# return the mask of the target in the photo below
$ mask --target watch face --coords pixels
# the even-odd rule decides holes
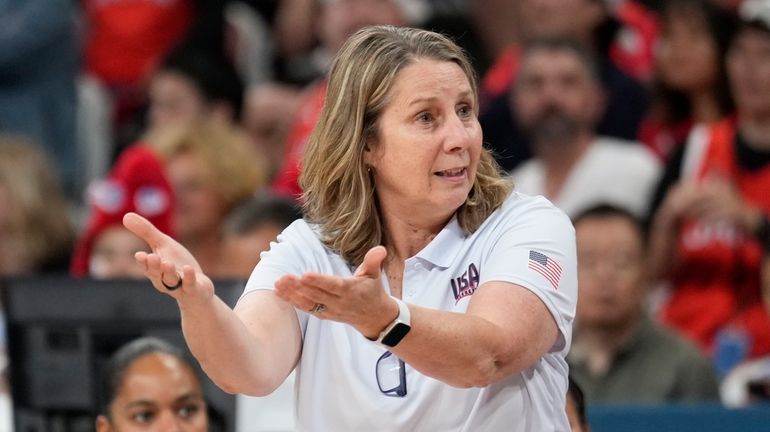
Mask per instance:
[[[408,332],[410,331],[411,327],[404,323],[399,322],[384,336],[381,343],[387,346],[392,347],[399,343]]]

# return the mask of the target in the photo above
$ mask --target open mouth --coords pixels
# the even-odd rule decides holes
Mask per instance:
[[[435,172],[434,174],[438,176],[445,177],[460,177],[464,176],[467,170],[467,169],[463,167],[464,168],[456,168]]]

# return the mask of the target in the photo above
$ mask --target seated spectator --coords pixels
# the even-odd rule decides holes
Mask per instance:
[[[741,9],[739,28],[729,47],[726,61],[728,76],[736,108],[736,115],[711,125],[701,136],[688,142],[682,162],[680,181],[662,183],[656,195],[663,200],[652,221],[650,275],[662,282],[669,295],[662,307],[662,320],[698,344],[713,359],[719,373],[723,374],[741,360],[770,354],[770,315],[762,298],[770,293],[770,277],[763,275],[763,265],[770,271],[770,172],[770,34],[770,4],[761,0],[746,0]]]
[[[52,163],[40,147],[24,138],[0,134],[0,277],[45,272],[66,272],[75,235],[66,201]]]
[[[244,86],[241,79],[233,65],[222,56],[200,50],[188,45],[182,45],[168,54],[157,67],[150,77],[149,86],[149,99],[148,126],[150,130],[171,125],[187,126],[203,121],[210,121],[231,127],[240,123],[243,106]]]
[[[244,88],[236,69],[222,56],[187,43],[177,47],[166,55],[158,59],[158,64],[153,63],[153,69],[146,72],[140,98],[143,107],[147,103],[146,118],[142,121],[131,119],[124,122],[117,134],[116,146],[106,151],[100,147],[105,145],[104,138],[88,137],[88,157],[93,159],[97,165],[109,166],[115,154],[119,155],[125,148],[142,142],[148,132],[161,128],[172,126],[185,126],[207,121],[220,123],[229,127],[236,127],[240,120],[243,102]],[[83,112],[84,117],[92,116],[97,113]],[[87,107],[83,110],[99,110],[99,107]],[[102,123],[95,123],[102,127]]]
[[[73,261],[71,270],[73,275],[103,278],[143,276],[142,271],[133,264],[133,253],[147,247],[121,226],[121,218],[127,211],[136,211],[160,223],[161,230],[169,234],[176,233],[172,217],[178,191],[172,191],[163,156],[174,157],[178,153],[203,151],[207,163],[218,167],[216,174],[220,180],[248,178],[248,184],[237,192],[239,198],[253,193],[265,180],[258,180],[265,169],[261,159],[250,149],[243,149],[242,138],[236,128],[242,107],[243,87],[235,70],[226,62],[185,45],[179,47],[166,56],[150,79],[150,105],[148,115],[149,131],[143,139],[125,149],[120,155],[106,182],[98,182],[90,187],[90,199],[94,212]],[[201,212],[201,217],[211,213],[226,212],[216,205]],[[221,163],[230,157],[241,161],[231,166]],[[179,233],[190,242],[190,232],[183,227]],[[240,169],[240,174],[229,174],[228,168]],[[188,205],[189,194],[183,194],[184,208]],[[159,147],[151,145],[153,140],[160,140]],[[196,216],[182,216],[181,220],[185,221]],[[203,135],[190,138],[191,144],[187,140],[197,132]]]
[[[148,251],[147,245],[122,225],[122,216],[128,212],[136,212],[151,220],[165,233],[171,234],[174,200],[171,187],[157,158],[151,150],[144,146],[133,146],[125,151],[118,160],[107,178],[92,185],[89,190],[88,199],[91,209],[91,214],[84,231],[78,240],[71,267],[71,275],[78,277],[88,276],[99,279],[119,278],[124,277],[140,278],[144,275],[142,269],[135,264],[134,254],[139,251]]]
[[[617,63],[611,60],[611,48],[620,26],[616,18],[612,16],[609,7],[610,2],[598,0],[519,0],[516,4],[519,19],[516,24],[520,38],[501,54],[487,73],[487,78],[482,81],[480,122],[484,131],[484,141],[493,151],[500,165],[510,171],[532,156],[533,150],[522,128],[513,119],[517,118],[516,108],[509,97],[509,91],[515,87],[520,73],[522,50],[531,40],[554,38],[563,38],[571,40],[582,47],[596,61],[596,75],[605,98],[606,109],[599,112],[596,121],[596,128],[599,134],[629,140],[636,138],[639,125],[646,111],[648,96],[644,86],[619,68]]]
[[[150,75],[166,54],[184,39],[193,28],[199,11],[195,10],[198,0],[144,0],[122,1],[80,0],[82,12],[83,73],[96,85],[104,89],[109,98],[110,118],[114,124],[118,144],[122,145],[133,140],[139,122],[137,118],[146,102],[146,87]]]
[[[320,7],[317,26],[319,39],[321,44],[319,57],[325,59],[323,68],[328,67],[328,62],[347,39],[357,30],[369,25],[405,25],[409,16],[408,2],[396,0],[325,0],[320,2]],[[274,193],[298,199],[302,191],[298,182],[305,145],[320,115],[326,95],[326,80],[322,78],[307,87],[300,98],[299,107],[290,125],[286,140],[284,157],[281,166],[271,184],[271,189]]]
[[[640,144],[596,135],[595,126],[602,110],[601,91],[595,67],[587,53],[578,45],[566,39],[542,39],[531,42],[524,50],[518,80],[512,95],[518,120],[529,137],[535,157],[511,172],[517,189],[524,194],[545,196],[570,216],[600,202],[609,202],[629,210],[639,217],[645,217],[651,192],[658,180],[659,166],[653,155]]]
[[[236,278],[247,279],[256,265],[260,260],[260,254],[270,248],[270,243],[276,241],[277,235],[293,222],[302,217],[300,208],[291,199],[266,195],[260,195],[236,207],[227,217],[223,225],[222,270],[222,276]]]
[[[662,14],[662,29],[655,58],[654,97],[648,114],[640,127],[639,139],[664,161],[675,154],[681,160],[681,147],[695,125],[707,125],[733,112],[733,103],[729,91],[724,61],[729,41],[735,28],[733,16],[723,11],[708,0],[674,0],[664,3]]]
[[[192,252],[204,270],[215,277],[220,276],[220,258],[222,250],[222,226],[227,215],[240,203],[249,199],[266,184],[267,172],[263,160],[248,143],[244,136],[231,128],[205,122],[186,127],[176,128],[167,128],[149,136],[146,142],[161,158],[175,197],[174,221],[172,227],[180,242]]]
[[[209,422],[201,383],[192,364],[179,349],[159,339],[145,337],[133,341],[123,346],[111,356],[103,375],[99,397],[99,414],[96,420],[96,432],[124,432],[154,430],[163,431],[207,431]]]
[[[292,119],[299,107],[301,94],[300,90],[292,86],[275,82],[271,82],[252,86],[248,91],[244,101],[243,126],[256,150],[265,157],[269,172],[268,178],[271,182],[276,176],[285,156],[285,145]]]
[[[568,357],[572,376],[585,392],[588,403],[653,403],[695,401],[716,401],[719,397],[716,378],[708,361],[695,347],[670,331],[664,329],[651,321],[643,310],[646,288],[644,268],[645,254],[645,242],[641,224],[629,212],[604,204],[585,211],[574,219],[578,258],[579,296],[577,307],[575,333],[572,350]]]

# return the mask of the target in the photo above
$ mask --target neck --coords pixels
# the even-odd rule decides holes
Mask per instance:
[[[722,115],[716,96],[711,91],[701,90],[692,93],[689,98],[692,111],[692,118],[695,123],[709,123],[718,120]]]
[[[740,114],[739,119],[739,128],[742,135],[745,139],[750,147],[759,150],[770,150],[770,112],[763,115],[755,115],[753,116]]]
[[[403,277],[405,262],[408,258],[413,257],[431,241],[445,225],[452,215],[440,219],[430,220],[421,219],[403,211],[399,212],[385,211],[385,206],[381,206],[384,231],[383,243],[387,250],[387,254],[383,266],[388,280],[391,295],[401,298]],[[404,214],[411,215],[404,218]]]
[[[581,133],[573,139],[557,143],[553,142],[536,144],[537,154],[543,165],[545,177],[545,196],[549,198],[553,198],[557,196],[561,190],[574,167],[591,144],[593,140],[593,136],[587,133]]]
[[[635,316],[621,323],[579,324],[576,330],[576,335],[573,349],[579,357],[583,358],[590,372],[594,375],[602,375],[608,371],[615,356],[634,334],[640,322],[640,315]]]
[[[384,243],[388,251],[388,261],[392,260],[403,263],[407,259],[415,255],[421,250],[435,237],[445,224],[430,224],[420,225],[406,219],[393,215],[389,217],[384,217],[385,233]]]

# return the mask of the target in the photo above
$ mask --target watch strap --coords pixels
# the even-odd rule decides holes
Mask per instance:
[[[411,318],[410,311],[406,303],[399,299],[393,296],[390,297],[397,303],[399,310],[398,316],[381,332],[376,340],[376,343],[390,347],[395,346],[408,332],[411,327]],[[398,334],[394,334],[397,330]],[[384,343],[385,340],[389,343]],[[399,340],[392,340],[395,338]]]

